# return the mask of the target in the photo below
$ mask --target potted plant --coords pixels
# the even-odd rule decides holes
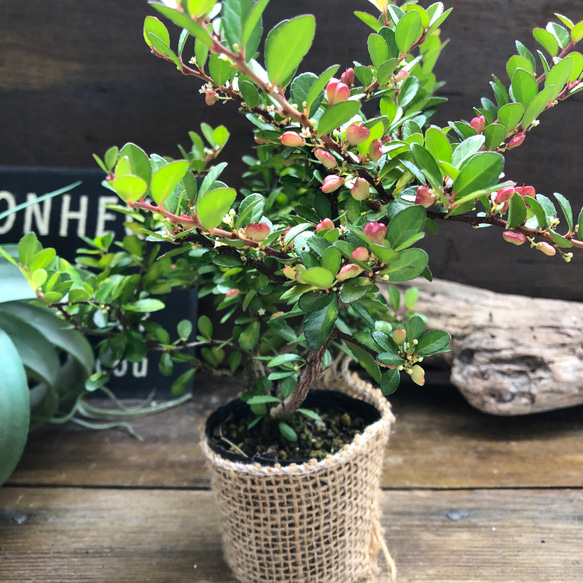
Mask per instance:
[[[414,311],[415,291],[400,292],[394,284],[431,276],[427,253],[414,245],[441,220],[461,220],[473,226],[491,225],[506,241],[571,261],[571,248],[581,248],[582,215],[575,217],[567,198],[555,193],[555,201],[503,176],[504,156],[527,140],[543,112],[582,89],[583,56],[573,49],[583,35],[583,22],[574,23],[564,16],[533,33],[541,49],[536,56],[521,42],[507,64],[508,83],[494,76],[492,98],[485,98],[469,117],[438,128],[430,119],[443,99],[432,68],[444,47],[439,27],[450,14],[439,1],[425,8],[411,1],[398,6],[385,0],[371,0],[376,13],[355,12],[372,29],[366,41],[371,62],[342,69],[336,64],[319,73],[297,72],[317,32],[313,15],[301,15],[278,24],[263,38],[262,15],[269,0],[163,0],[151,4],[164,17],[183,30],[175,43],[160,18],[147,16],[143,35],[153,54],[175,65],[182,74],[200,79],[206,105],[235,100],[250,123],[257,146],[255,158],[245,157],[248,166],[239,193],[220,179],[226,164],[214,162],[230,136],[226,128],[203,125],[179,160],[146,153],[134,144],[110,148],[98,162],[106,174],[105,185],[118,194],[132,234],[117,242],[108,236],[97,238],[81,254],[83,265],[94,270],[91,276],[54,260],[34,270],[34,252],[20,266],[40,298],[81,331],[103,335],[98,354],[104,369],[89,379],[90,389],[107,383],[107,371],[152,349],[161,353],[160,369],[168,374],[176,361],[194,364],[172,387],[179,394],[199,366],[225,367],[247,383],[240,400],[216,411],[208,421],[202,447],[213,466],[213,482],[222,508],[226,558],[240,581],[354,582],[374,577],[373,556],[383,547],[375,501],[382,460],[392,417],[385,397],[396,389],[403,373],[422,386],[424,382],[423,358],[448,350],[449,335],[444,331],[426,331],[423,317]],[[196,333],[185,319],[174,332],[148,319],[149,313],[164,308],[163,296],[175,286],[197,286],[201,297],[214,295],[216,314],[201,316]],[[367,372],[372,383],[351,374],[341,355],[349,356]],[[341,390],[310,394],[311,389],[321,384]],[[219,320],[229,331],[215,333]]]

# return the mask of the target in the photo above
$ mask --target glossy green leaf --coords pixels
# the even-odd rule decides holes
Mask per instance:
[[[532,74],[525,70],[520,68],[515,71],[511,84],[512,92],[515,101],[521,103],[526,107],[538,93],[538,85]]]
[[[243,46],[247,45],[247,44],[261,23],[262,15],[270,0],[257,0],[252,9],[249,13],[245,21],[241,41]],[[254,55],[248,54],[249,59]]]
[[[354,13],[359,19],[376,32],[382,27],[378,19],[372,15],[368,13],[360,11],[355,11]]]
[[[153,298],[144,298],[132,303],[123,306],[125,310],[126,310],[144,313],[148,313],[162,310],[165,308],[165,304],[161,300]]]
[[[446,332],[434,330],[425,334],[420,338],[415,350],[418,355],[423,357],[442,352],[446,349],[452,337]]]
[[[551,85],[543,89],[528,105],[522,121],[523,128],[528,128],[546,108],[551,101],[555,91],[555,87]]]
[[[203,17],[210,13],[216,4],[217,0],[186,0],[186,3],[190,16],[196,19]],[[184,5],[184,0],[182,2]]]
[[[423,27],[421,15],[416,11],[409,11],[399,21],[396,26],[395,33],[395,39],[401,53],[408,53],[415,44],[420,38],[423,32]]]
[[[343,124],[347,122],[355,116],[360,110],[362,104],[358,101],[347,101],[338,103],[327,108],[318,121],[317,130],[320,135],[326,134],[338,128]]]
[[[561,194],[555,191],[554,196],[558,203],[562,211],[568,226],[569,231],[572,231],[574,226],[574,220],[573,213],[570,202]]]
[[[566,48],[570,41],[570,32],[566,28],[559,24],[554,22],[549,22],[546,27],[546,30],[552,34],[557,40],[560,49]]]
[[[435,127],[431,127],[427,129],[425,136],[425,146],[429,153],[437,160],[443,161],[451,163],[452,159],[452,146],[443,131]]]
[[[399,258],[391,263],[388,268],[381,273],[389,275],[389,280],[395,283],[400,282],[409,281],[422,274],[426,268],[428,263],[428,255],[424,250],[416,248],[403,250],[399,255]]]
[[[554,243],[557,247],[564,248],[570,248],[572,247],[572,243],[568,239],[552,230],[550,230],[549,233]]]
[[[196,38],[201,40],[209,48],[213,46],[213,40],[211,35],[206,28],[186,13],[170,7],[165,4],[157,2],[150,2],[151,6],[175,24],[180,27],[187,30],[192,35]]]
[[[221,86],[226,85],[234,71],[229,60],[226,59],[217,54],[212,54],[208,62],[208,69],[209,73],[216,85]]]
[[[239,90],[245,102],[250,108],[254,108],[259,104],[260,98],[259,92],[254,84],[247,80],[239,80]]]
[[[378,34],[370,34],[367,41],[368,50],[371,61],[375,68],[380,67],[382,63],[389,59],[389,50],[386,42],[383,37]]]
[[[543,228],[547,226],[547,220],[545,212],[542,206],[535,198],[529,197],[524,198],[526,204],[531,209],[535,216],[539,228]]]
[[[0,387],[0,486],[10,477],[22,455],[28,434],[30,414],[29,391],[25,370],[16,348],[7,333],[0,328],[0,367],[2,371],[2,383]]]
[[[146,16],[144,23],[143,31],[145,42],[151,47],[153,46],[148,36],[150,33],[154,35],[163,42],[166,46],[170,47],[170,37],[166,27],[158,18],[151,16]]]
[[[257,395],[253,396],[246,400],[247,404],[251,405],[264,404],[276,404],[282,403],[280,399],[274,396],[268,395]]]
[[[578,232],[577,230],[579,240],[583,240],[583,208],[582,208],[579,214],[577,224]]]
[[[297,434],[293,428],[284,422],[279,422],[278,426],[281,434],[285,439],[291,442],[297,442],[298,438]]]
[[[147,37],[151,46],[159,53],[167,57],[174,62],[178,70],[183,71],[183,66],[180,60],[174,51],[162,41],[158,37],[152,33],[147,33]]]
[[[141,177],[130,175],[124,175],[113,179],[109,183],[119,197],[125,202],[135,202],[142,198],[146,193],[148,189],[148,185]]]
[[[452,158],[452,164],[457,167],[458,167],[466,160],[477,153],[481,149],[485,142],[485,137],[482,135],[474,135],[462,141],[454,150]]]
[[[393,248],[397,248],[403,243],[415,235],[423,231],[425,223],[426,213],[424,208],[418,204],[404,209],[397,213],[388,226],[386,237]]]
[[[379,384],[381,380],[381,373],[378,365],[375,360],[367,350],[351,342],[346,341],[344,342],[358,362],[373,379]]]
[[[23,236],[18,243],[18,257],[24,266],[29,266],[33,259],[42,249],[42,247],[35,233],[31,232]]]
[[[184,160],[180,160],[169,163],[156,171],[152,178],[151,187],[151,194],[153,199],[158,205],[162,205],[173,192],[185,175],[189,167],[188,161]]]
[[[386,396],[393,394],[397,389],[399,385],[400,381],[400,372],[396,369],[392,369],[385,372],[382,377],[380,385],[380,388],[383,394]]]
[[[340,67],[337,65],[333,65],[325,70],[318,78],[318,79],[312,86],[307,96],[306,101],[306,107],[311,108],[312,104],[316,101],[324,90],[326,86],[329,81],[336,73]]]
[[[505,140],[507,135],[507,131],[504,126],[499,124],[494,123],[487,126],[484,130],[483,134],[485,138],[485,146],[487,150],[492,150],[496,148]]]
[[[302,280],[309,284],[322,289],[327,289],[333,286],[335,275],[327,269],[323,267],[313,267],[301,273]]]
[[[303,358],[299,355],[295,353],[284,353],[286,354],[281,354],[268,361],[267,366],[271,368],[279,366],[286,364],[295,363],[299,361],[303,361]]]
[[[418,78],[414,76],[409,76],[403,82],[400,89],[397,100],[398,104],[401,108],[405,108],[413,102],[417,96],[420,90],[420,83]]]
[[[583,38],[583,21],[579,21],[581,22],[576,23],[571,32],[571,37],[572,41],[576,43],[580,42]]]
[[[246,60],[249,61],[258,49],[262,35],[261,16],[267,2],[264,0],[256,4],[253,0],[223,0],[221,13],[225,39],[232,50],[237,53],[245,49]]]
[[[276,85],[284,85],[289,81],[311,46],[315,35],[315,18],[311,15],[302,15],[290,20],[284,20],[271,30],[265,42],[265,64],[270,82]]]
[[[334,277],[336,277],[341,265],[342,256],[339,250],[333,246],[329,246],[323,251],[321,259],[321,266],[326,269],[333,274]]]
[[[311,350],[317,350],[322,347],[329,337],[334,327],[338,314],[337,298],[336,294],[330,294],[326,296],[327,302],[321,309],[306,314],[304,321],[304,332],[308,346]]]
[[[514,55],[507,61],[506,68],[508,76],[511,80],[517,68],[521,68],[532,74],[536,73],[535,72],[535,67],[532,61],[529,59],[520,55]]]
[[[424,147],[415,143],[411,145],[411,151],[417,165],[422,171],[434,190],[440,191],[443,185],[443,180],[440,169],[433,155]]]
[[[574,67],[575,62],[569,55],[554,66],[552,68],[547,75],[545,81],[545,87],[554,85],[555,89],[549,101],[553,101],[562,92],[570,78],[571,73]]]
[[[348,281],[344,282],[340,290],[340,298],[342,302],[347,304],[358,300],[365,296],[370,290],[370,285],[360,284],[352,280],[353,281]]]
[[[519,55],[527,59],[531,63],[533,73],[536,69],[536,59],[532,53],[524,44],[519,41],[514,41]]]
[[[242,331],[239,337],[239,344],[242,350],[247,351],[252,350],[257,344],[259,340],[260,330],[260,325],[259,321],[253,321]]]
[[[385,365],[392,366],[396,367],[404,364],[404,359],[396,354],[392,352],[382,352],[377,357],[378,361]]]
[[[508,103],[498,110],[498,120],[505,128],[509,132],[514,131],[521,121],[525,111],[524,105],[517,103]]]
[[[508,218],[508,225],[511,229],[522,225],[526,219],[527,214],[526,210],[526,206],[522,197],[516,192],[510,199],[509,203]]]
[[[231,208],[236,198],[236,191],[231,188],[220,188],[206,193],[203,197],[198,199],[196,207],[198,218],[205,229],[211,230],[219,226],[225,216]]]
[[[536,199],[543,209],[547,220],[547,225],[549,225],[550,221],[549,219],[553,218],[553,219],[558,217],[557,210],[551,200],[547,197],[541,194],[537,194]]]
[[[187,391],[196,372],[196,369],[193,368],[188,370],[179,376],[172,384],[170,389],[173,396],[179,396]]]
[[[460,198],[478,191],[489,188],[498,182],[504,166],[504,159],[501,154],[493,152],[480,152],[465,161],[458,176],[453,185],[453,193],[456,198]]]
[[[559,49],[559,44],[555,36],[547,30],[539,28],[535,28],[533,31],[533,35],[536,41],[543,46],[544,49],[553,57],[557,56]]]

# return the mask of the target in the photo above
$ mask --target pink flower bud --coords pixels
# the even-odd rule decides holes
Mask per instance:
[[[353,68],[348,68],[342,73],[340,81],[349,87],[352,87],[354,83],[355,77],[355,73]]]
[[[330,169],[337,167],[337,162],[333,155],[329,152],[325,150],[321,149],[317,149],[314,151],[314,155],[325,168]]]
[[[486,119],[485,121],[485,116],[482,115],[475,117],[470,121],[470,126],[480,135],[483,131],[485,126]]]
[[[355,200],[360,201],[367,200],[370,196],[370,188],[369,184],[365,179],[358,177],[355,181],[351,189],[351,195]]]
[[[263,241],[271,233],[270,228],[268,224],[264,223],[250,223],[245,229],[245,236],[257,242]]]
[[[534,187],[532,186],[526,186],[524,185],[520,187],[516,187],[515,190],[521,197],[528,197],[535,198],[536,196],[536,191]]]
[[[362,268],[354,264],[347,264],[342,267],[337,275],[337,280],[341,282],[358,276],[363,271]]]
[[[506,146],[507,149],[511,149],[515,148],[519,146],[524,142],[526,135],[523,131],[513,136]]]
[[[350,90],[348,86],[340,81],[335,79],[331,79],[328,83],[326,87],[326,95],[329,105],[332,105],[348,100],[350,94]]]
[[[351,124],[347,129],[345,134],[347,143],[352,146],[361,144],[367,140],[370,136],[370,130],[360,124]]]
[[[305,141],[297,132],[291,131],[286,131],[278,138],[282,145],[286,146],[295,147],[299,147],[304,145]]]
[[[387,229],[386,225],[383,224],[376,221],[366,224],[363,230],[364,234],[375,244],[382,244],[384,241],[386,235]]]
[[[370,257],[370,255],[368,251],[365,247],[357,247],[351,254],[351,256],[355,261],[364,262],[368,261]]]
[[[411,370],[411,377],[414,383],[422,387],[425,383],[425,372],[423,368],[419,365],[414,365]]]
[[[392,337],[394,341],[398,346],[402,346],[405,342],[407,338],[407,334],[405,329],[401,328],[398,328],[393,332]]]
[[[330,193],[335,191],[341,187],[344,183],[344,179],[339,176],[335,175],[327,175],[324,180],[321,189],[324,193]]]
[[[316,232],[319,232],[325,229],[333,229],[335,228],[334,224],[332,220],[328,218],[325,218],[318,224],[316,228]]]
[[[374,162],[378,161],[383,155],[382,145],[382,141],[379,139],[375,139],[370,143],[368,155],[370,160]]]
[[[403,69],[399,71],[395,77],[395,81],[398,82],[400,82],[407,78],[409,75],[409,71],[404,69]]]
[[[518,232],[508,231],[503,232],[503,237],[505,241],[513,244],[519,246],[526,242],[526,238],[524,234]]]
[[[541,242],[536,245],[536,248],[544,253],[545,255],[550,256],[554,256],[556,253],[556,249],[550,244],[546,242]]]
[[[240,294],[240,290],[235,288],[236,289],[231,289],[227,291],[225,295],[226,295],[227,298],[234,297]]]
[[[295,268],[290,265],[286,265],[283,270],[283,272],[284,276],[291,280],[295,280],[296,278],[297,273]]]
[[[204,88],[205,98],[205,102],[207,106],[211,106],[215,104],[218,98],[218,95],[215,90],[209,87]]]
[[[511,185],[498,190],[494,198],[494,204],[500,204],[504,203],[509,200],[514,195],[515,191],[515,187]]]
[[[257,137],[258,136],[254,136],[254,139],[255,143],[260,145],[270,143],[270,140]]]
[[[423,206],[425,208],[432,206],[437,199],[437,195],[432,191],[432,189],[426,186],[421,186],[416,190],[415,204]]]

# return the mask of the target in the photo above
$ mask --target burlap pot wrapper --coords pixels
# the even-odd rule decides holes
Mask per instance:
[[[378,499],[384,452],[394,418],[389,404],[380,391],[349,371],[346,361],[341,371],[329,370],[318,384],[368,402],[378,410],[381,417],[341,450],[321,461],[311,460],[302,464],[268,466],[230,461],[215,453],[204,439],[201,446],[211,465],[212,486],[221,512],[223,545],[226,560],[240,583],[370,583],[377,580],[379,570],[375,556],[382,550],[395,578],[395,568],[382,537]]]

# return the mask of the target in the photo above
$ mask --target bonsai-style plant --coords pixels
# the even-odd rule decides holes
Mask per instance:
[[[396,390],[403,373],[421,386],[425,381],[423,359],[448,349],[449,335],[444,331],[426,331],[424,318],[414,311],[415,289],[403,294],[395,284],[431,276],[428,254],[414,244],[450,219],[474,226],[493,226],[492,235],[570,262],[572,248],[582,248],[583,215],[574,215],[567,198],[555,193],[554,200],[503,175],[505,155],[531,140],[540,115],[582,89],[583,56],[573,49],[583,36],[583,25],[557,14],[558,21],[534,30],[536,54],[519,41],[506,66],[507,82],[493,76],[491,96],[443,128],[431,122],[442,101],[433,68],[444,46],[439,27],[451,13],[439,1],[425,8],[412,1],[399,5],[383,0],[370,0],[376,11],[355,13],[371,30],[366,41],[370,60],[343,68],[336,63],[320,72],[298,72],[317,32],[313,15],[302,15],[279,23],[263,38],[262,16],[269,0],[166,0],[150,3],[159,14],[182,29],[176,42],[160,18],[147,16],[143,35],[153,54],[175,66],[181,74],[202,80],[201,92],[208,107],[234,100],[248,120],[257,146],[255,155],[243,158],[248,167],[237,190],[220,180],[226,164],[215,162],[230,137],[226,127],[203,124],[179,159],[147,153],[133,143],[111,148],[97,161],[105,173],[105,186],[118,194],[132,234],[117,242],[110,236],[99,237],[79,252],[82,269],[53,260],[38,267],[38,244],[31,235],[26,243],[35,251],[22,253],[20,266],[39,298],[80,331],[102,335],[98,355],[103,369],[88,380],[91,389],[107,383],[108,373],[125,360],[140,360],[149,349],[160,352],[160,370],[170,374],[175,362],[192,362],[193,368],[172,385],[179,394],[199,367],[225,368],[245,380],[244,412],[226,413],[207,437],[239,457],[233,465],[259,460],[278,462],[310,458],[314,461],[287,472],[286,497],[297,475],[330,469],[330,454],[340,455],[364,428],[367,416],[346,411],[330,418],[325,396],[317,406],[304,401],[320,376],[344,353],[360,364],[386,396]],[[148,319],[149,313],[163,309],[165,296],[175,286],[197,286],[200,297],[214,295],[216,313],[200,316],[197,332],[186,319],[174,331]],[[314,555],[329,557],[326,544],[318,545],[309,567],[297,567],[306,581],[352,581],[365,574],[362,556],[352,577],[338,563],[322,565]],[[260,562],[277,564],[273,529],[242,535],[235,523],[227,541],[243,540]],[[288,557],[279,571],[244,565],[227,550],[227,559],[243,581],[293,581],[289,565],[299,559]],[[376,518],[368,515],[364,536],[369,547],[375,537],[368,531]],[[219,494],[231,508],[253,504]],[[295,552],[315,545],[309,540],[288,545]],[[218,476],[233,468],[216,458]],[[370,396],[386,425],[390,415]],[[295,528],[303,515],[293,515],[286,524]],[[272,469],[257,471],[273,484]],[[231,332],[215,335],[218,321]],[[370,482],[378,485],[378,468]]]

